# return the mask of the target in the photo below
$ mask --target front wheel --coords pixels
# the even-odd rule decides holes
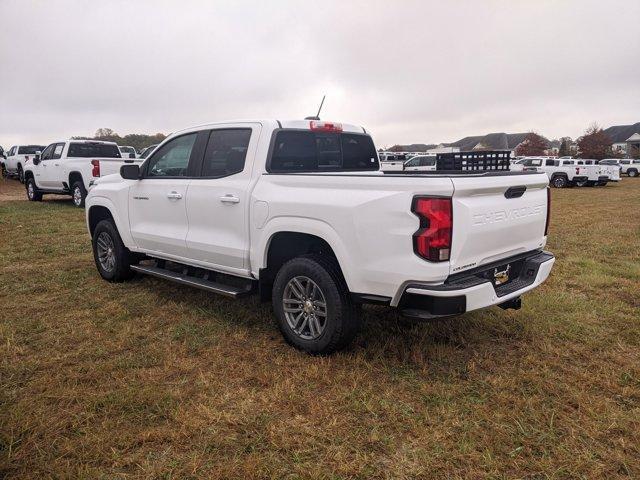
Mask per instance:
[[[133,277],[134,273],[130,268],[134,259],[133,255],[124,245],[113,221],[109,220],[103,220],[98,223],[93,233],[92,240],[92,244],[95,263],[102,278],[111,282],[119,282]]]
[[[567,185],[567,178],[563,176],[557,176],[552,179],[552,183],[555,188],[565,188]]]
[[[1,174],[2,178],[6,178],[8,177],[8,173],[6,169],[6,167],[4,163],[2,163],[0,164]]]
[[[24,174],[23,170],[21,165],[19,164],[17,169],[18,171],[18,176],[20,183],[25,183]]]
[[[628,170],[628,176],[630,177],[634,177],[638,176],[638,171],[636,170]]]
[[[305,255],[290,260],[281,267],[274,282],[272,300],[280,329],[287,342],[299,349],[311,354],[318,355],[328,354],[346,347],[353,339],[358,332],[360,323],[357,310],[350,298],[349,291],[335,260],[316,255]]]
[[[72,191],[72,195],[74,206],[80,208],[84,208],[85,202],[86,197],[87,193],[84,187],[84,185],[81,181],[77,181],[73,183],[71,191]]]
[[[26,189],[27,195],[29,201],[38,201],[36,202],[42,201],[42,193],[38,191],[35,181],[31,176],[27,181],[26,185]]]

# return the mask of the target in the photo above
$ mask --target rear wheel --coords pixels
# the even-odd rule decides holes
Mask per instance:
[[[18,176],[20,183],[25,183],[24,174],[22,167],[19,163],[17,168],[18,170]]]
[[[348,289],[337,264],[334,260],[317,255],[305,255],[293,259],[284,264],[279,271],[274,282],[272,300],[280,329],[287,342],[299,349],[311,354],[321,355],[328,354],[345,347],[352,341],[359,329],[359,318],[356,307],[351,301]]]
[[[71,191],[72,191],[72,196],[74,205],[79,208],[83,208],[85,204],[85,200],[87,193],[82,182],[81,181],[77,181],[73,183]]]
[[[38,190],[34,179],[31,177],[27,179],[26,186],[27,196],[29,201],[38,201],[38,202],[42,200],[42,193]]]
[[[1,174],[2,178],[7,178],[8,174],[4,163],[2,163],[0,164]]]
[[[565,188],[568,184],[566,176],[558,175],[552,178],[552,185],[556,188]]]
[[[130,269],[130,265],[134,263],[135,257],[124,245],[115,225],[112,220],[103,220],[98,223],[93,233],[92,241],[94,260],[100,274],[103,279],[113,282],[119,282],[130,278],[134,276],[134,272]]]

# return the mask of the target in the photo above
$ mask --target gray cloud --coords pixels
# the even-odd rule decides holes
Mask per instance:
[[[604,125],[639,122],[640,37],[632,21],[640,17],[639,1],[461,1],[276,2],[142,1],[0,1],[0,66],[0,143],[4,146],[18,142],[46,142],[74,135],[92,134],[98,127],[110,127],[120,133],[171,131],[191,125],[228,118],[298,118],[313,113],[323,93],[328,94],[323,117],[366,125],[380,145],[393,143],[452,141],[467,135],[501,131],[538,131],[550,137],[580,134],[592,120]]]

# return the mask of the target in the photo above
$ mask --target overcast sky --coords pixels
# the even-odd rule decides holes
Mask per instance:
[[[6,148],[16,143],[47,143],[74,135],[90,135],[102,126],[122,134],[168,132],[201,123],[234,118],[299,118],[315,113],[323,93],[327,95],[322,118],[364,125],[380,146],[396,143],[433,143],[454,141],[467,135],[534,130],[552,139],[566,134],[576,138],[594,120],[602,126],[640,122],[640,1],[533,0],[365,1],[240,2],[190,1],[70,1],[0,0],[0,144]]]

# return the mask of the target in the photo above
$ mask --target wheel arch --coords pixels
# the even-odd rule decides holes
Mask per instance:
[[[335,238],[323,231],[330,226],[323,224],[327,227],[305,228],[300,225],[292,225],[271,231],[263,237],[256,260],[260,290],[260,296],[263,301],[270,300],[271,290],[275,276],[282,265],[292,258],[311,253],[319,254],[335,261],[340,272],[349,288],[349,271],[342,246]]]
[[[69,182],[68,185],[70,191],[75,181],[80,181],[83,185],[86,190],[86,188],[81,172],[77,171],[73,171],[69,172],[68,179]]]
[[[92,197],[85,205],[87,228],[92,238],[96,226],[100,221],[108,218],[112,219],[124,244],[127,248],[135,250],[136,246],[130,233],[128,226],[128,219],[120,217],[117,209],[111,200],[105,197]]]

